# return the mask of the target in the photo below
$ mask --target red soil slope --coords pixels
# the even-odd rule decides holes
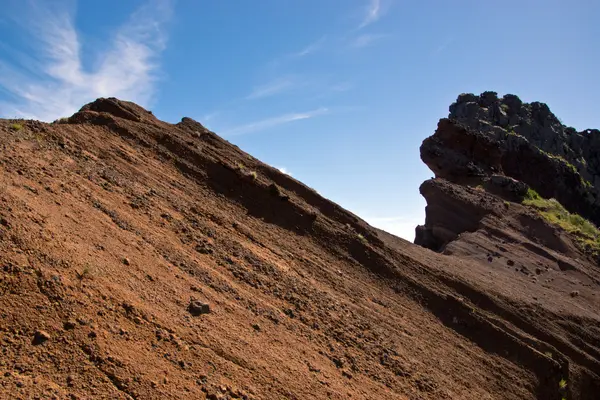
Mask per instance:
[[[598,269],[574,248],[565,233],[558,233],[565,244],[563,253],[548,248],[531,232],[552,229],[519,204],[512,205],[508,214],[498,198],[439,180],[431,181],[432,192],[447,193],[448,207],[484,202],[487,211],[470,231],[448,247],[447,254],[438,254],[377,230],[299,182],[258,161],[188,118],[175,125],[162,122],[135,104],[101,98],[67,120],[52,124],[0,120],[0,398],[14,399],[207,399],[562,399],[595,399],[600,391],[600,309]],[[187,307],[192,299],[209,304],[211,313],[193,316]]]

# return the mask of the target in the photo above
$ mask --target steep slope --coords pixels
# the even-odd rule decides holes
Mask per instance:
[[[600,390],[600,335],[596,276],[583,261],[572,269],[553,269],[554,284],[543,286],[498,260],[488,263],[471,256],[438,254],[375,229],[296,180],[264,164],[187,118],[174,125],[157,120],[151,113],[134,104],[114,99],[98,99],[71,117],[52,124],[29,121],[0,121],[0,366],[0,398],[82,398],[162,399],[201,398],[466,399],[592,399]],[[576,279],[580,296],[571,297],[566,283]],[[210,313],[196,314],[195,300],[209,305]],[[554,256],[568,262],[572,253]]]

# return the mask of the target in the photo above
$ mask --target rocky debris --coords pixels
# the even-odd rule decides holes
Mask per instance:
[[[209,304],[196,300],[192,299],[189,304],[188,307],[188,311],[194,316],[198,316],[204,314],[210,313],[210,308]]]
[[[78,323],[74,320],[70,319],[63,323],[63,329],[66,330],[73,330],[76,328],[77,324]]]
[[[37,345],[38,345],[42,344],[46,342],[51,338],[49,334],[45,331],[43,330],[38,330],[34,332],[32,343],[32,344]]]

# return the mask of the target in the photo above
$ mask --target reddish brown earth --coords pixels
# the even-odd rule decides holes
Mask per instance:
[[[175,125],[162,122],[135,104],[102,98],[63,122],[0,121],[0,398],[13,399],[276,399],[600,399],[600,274],[594,262],[579,251],[567,234],[550,226],[525,207],[481,191],[438,179],[426,182],[421,189],[428,201],[428,219],[456,218],[467,229],[444,246],[443,255],[375,229],[291,177],[265,165],[188,118]],[[209,314],[192,315],[187,308],[192,298],[210,304]],[[435,207],[446,211],[436,217]]]

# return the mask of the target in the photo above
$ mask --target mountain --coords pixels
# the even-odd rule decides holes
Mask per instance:
[[[422,157],[437,175],[420,188],[428,203],[426,225],[417,229],[417,246],[373,227],[301,183],[254,158],[188,117],[170,125],[133,103],[110,98],[93,101],[71,117],[50,123],[0,119],[0,398],[221,399],[563,399],[595,399],[600,391],[600,323],[599,274],[591,236],[596,218],[593,160],[573,144],[556,158],[555,172],[574,164],[582,180],[580,192],[561,193],[562,188],[579,188],[574,170],[540,183],[511,171],[504,157],[489,162],[496,148],[490,132],[500,132],[489,119],[476,118],[493,127],[468,126],[458,105],[422,148]],[[585,233],[548,219],[554,208],[574,219],[579,212]],[[513,127],[517,149],[551,153],[552,147],[543,148]],[[475,95],[458,98],[466,108],[486,109]],[[524,111],[520,121],[535,119]],[[460,164],[477,153],[475,161]]]

